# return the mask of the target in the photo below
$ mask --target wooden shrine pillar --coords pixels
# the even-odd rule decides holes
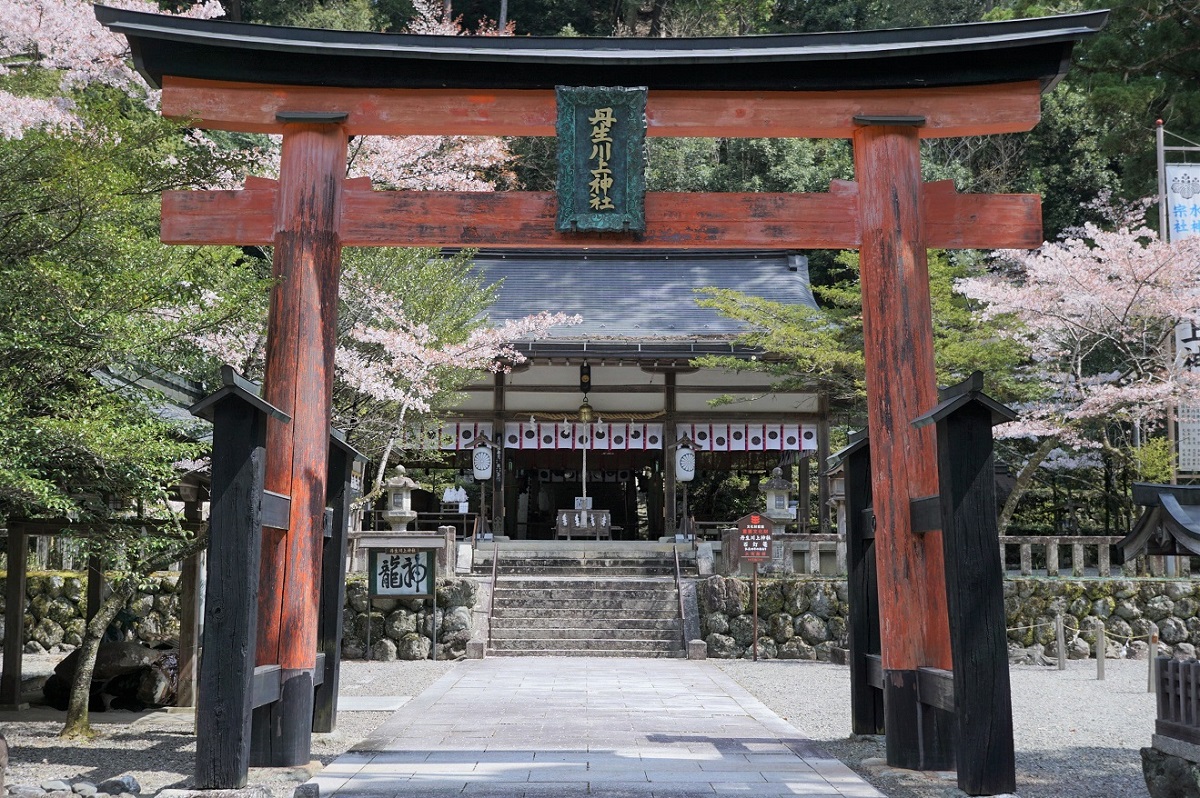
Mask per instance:
[[[28,705],[22,703],[22,663],[24,643],[24,616],[27,603],[26,592],[28,560],[28,538],[22,525],[9,520],[6,547],[7,557],[5,627],[9,631],[4,640],[3,651],[3,669],[0,675],[0,711],[12,711],[26,709]]]
[[[924,666],[948,669],[952,668],[941,536],[939,532],[913,533],[909,500],[938,494],[934,429],[913,429],[911,422],[937,404],[925,233],[921,217],[922,189],[918,129],[925,119],[901,117],[856,117],[853,139],[862,242],[860,256],[868,416],[872,469],[871,491],[876,522],[875,537],[888,765],[912,769],[943,769],[953,767],[952,723],[922,709],[917,694],[917,667]]]
[[[314,700],[314,673],[317,642],[320,580],[341,248],[339,228],[347,152],[345,114],[278,114],[284,130],[277,200],[275,204],[274,274],[278,282],[271,297],[263,399],[292,418],[292,424],[268,423],[265,489],[291,497],[289,530],[264,529],[261,568],[257,664],[279,664],[282,670],[281,700],[273,704],[269,713],[256,713],[255,722],[270,728],[255,730],[255,740],[270,742],[268,750],[256,751],[256,766],[294,766],[309,762]]]

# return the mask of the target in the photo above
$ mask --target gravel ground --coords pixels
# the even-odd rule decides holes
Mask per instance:
[[[1153,695],[1146,691],[1147,667],[1145,661],[1108,660],[1105,682],[1097,682],[1094,661],[1069,661],[1067,671],[1019,665],[1012,668],[1018,795],[1024,798],[1145,798],[1138,748],[1149,744],[1155,712]],[[110,712],[91,715],[98,734],[92,741],[65,744],[57,738],[63,713],[33,712],[0,726],[11,745],[8,784],[36,784],[50,778],[96,781],[129,773],[139,780],[145,795],[168,786],[186,786],[192,770],[195,747],[190,713],[146,712]],[[882,737],[851,737],[849,727],[849,672],[845,667],[801,661],[713,661],[728,675],[832,754],[848,764],[892,798],[961,798],[951,774],[922,774],[884,767]],[[343,695],[415,696],[453,667],[453,663],[411,662],[379,663],[348,661],[341,666]],[[364,738],[392,713],[384,712],[342,712],[336,733],[314,736],[313,758],[323,766]],[[309,777],[311,769],[252,769],[249,782],[269,787],[274,798],[290,798],[294,786]],[[49,673],[55,658],[26,657],[26,676]]]
[[[1011,666],[1018,795],[1024,798],[1145,798],[1148,792],[1141,774],[1140,748],[1150,744],[1156,712],[1154,694],[1147,692],[1147,662],[1131,660],[1106,660],[1106,681],[1097,681],[1095,660],[1068,661],[1065,672],[1051,667]],[[848,668],[822,663],[775,660],[766,662],[718,661],[718,666],[770,708],[892,798],[959,798],[965,794],[956,788],[953,774],[925,774],[886,768],[883,737],[851,737],[849,713],[850,697]]]
[[[96,734],[93,740],[63,742],[58,737],[65,713],[36,708],[22,715],[32,719],[0,723],[0,727],[11,748],[6,784],[37,784],[52,778],[97,782],[124,774],[134,775],[146,796],[166,787],[187,787],[194,768],[195,740],[193,735],[194,719],[192,713],[159,711],[136,713],[117,711],[89,714]],[[416,696],[454,666],[454,662],[378,662],[342,661],[340,693],[350,696]],[[313,735],[312,759],[323,766],[364,738],[393,713],[389,712],[339,712],[336,732]],[[248,782],[270,788],[273,798],[290,798],[296,785],[308,779],[318,767],[312,764],[307,768],[285,769],[252,768]],[[25,656],[23,672],[27,680],[49,674],[60,656]]]

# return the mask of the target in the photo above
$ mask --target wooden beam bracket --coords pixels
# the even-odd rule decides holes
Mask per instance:
[[[863,126],[904,126],[923,127],[927,121],[926,117],[921,115],[854,115],[853,120],[856,125]]]
[[[941,529],[942,525],[940,499],[940,495],[933,495],[910,500],[910,520],[913,533],[924,533]]]
[[[291,497],[273,491],[263,490],[262,495],[262,526],[285,530],[289,529]]]
[[[953,678],[953,671],[929,667],[919,667],[917,671],[917,681],[918,699],[922,704],[949,712],[954,712],[956,707]]]
[[[276,121],[280,123],[333,124],[340,124],[345,122],[349,116],[348,112],[302,111],[276,111],[275,116]]]

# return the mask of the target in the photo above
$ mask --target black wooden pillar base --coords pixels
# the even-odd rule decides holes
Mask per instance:
[[[921,703],[919,698],[917,670],[885,670],[883,676],[883,698],[886,734],[886,757],[888,766],[914,770],[950,770],[955,768],[955,722],[952,714]]]
[[[252,767],[293,767],[307,764],[311,758],[311,740],[314,704],[314,669],[285,669],[281,671],[280,699],[254,710],[252,722],[253,729],[250,762]]]

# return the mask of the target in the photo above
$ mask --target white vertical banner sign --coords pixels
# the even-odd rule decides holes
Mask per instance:
[[[1178,241],[1195,236],[1200,236],[1200,164],[1188,163],[1165,163],[1165,184],[1168,216],[1167,223],[1169,241]]]
[[[1177,419],[1178,451],[1178,472],[1186,474],[1200,473],[1200,403],[1184,400],[1179,403]],[[1185,321],[1177,325],[1175,332],[1175,350],[1177,367],[1183,370],[1195,371],[1200,368],[1200,331],[1190,322]]]

